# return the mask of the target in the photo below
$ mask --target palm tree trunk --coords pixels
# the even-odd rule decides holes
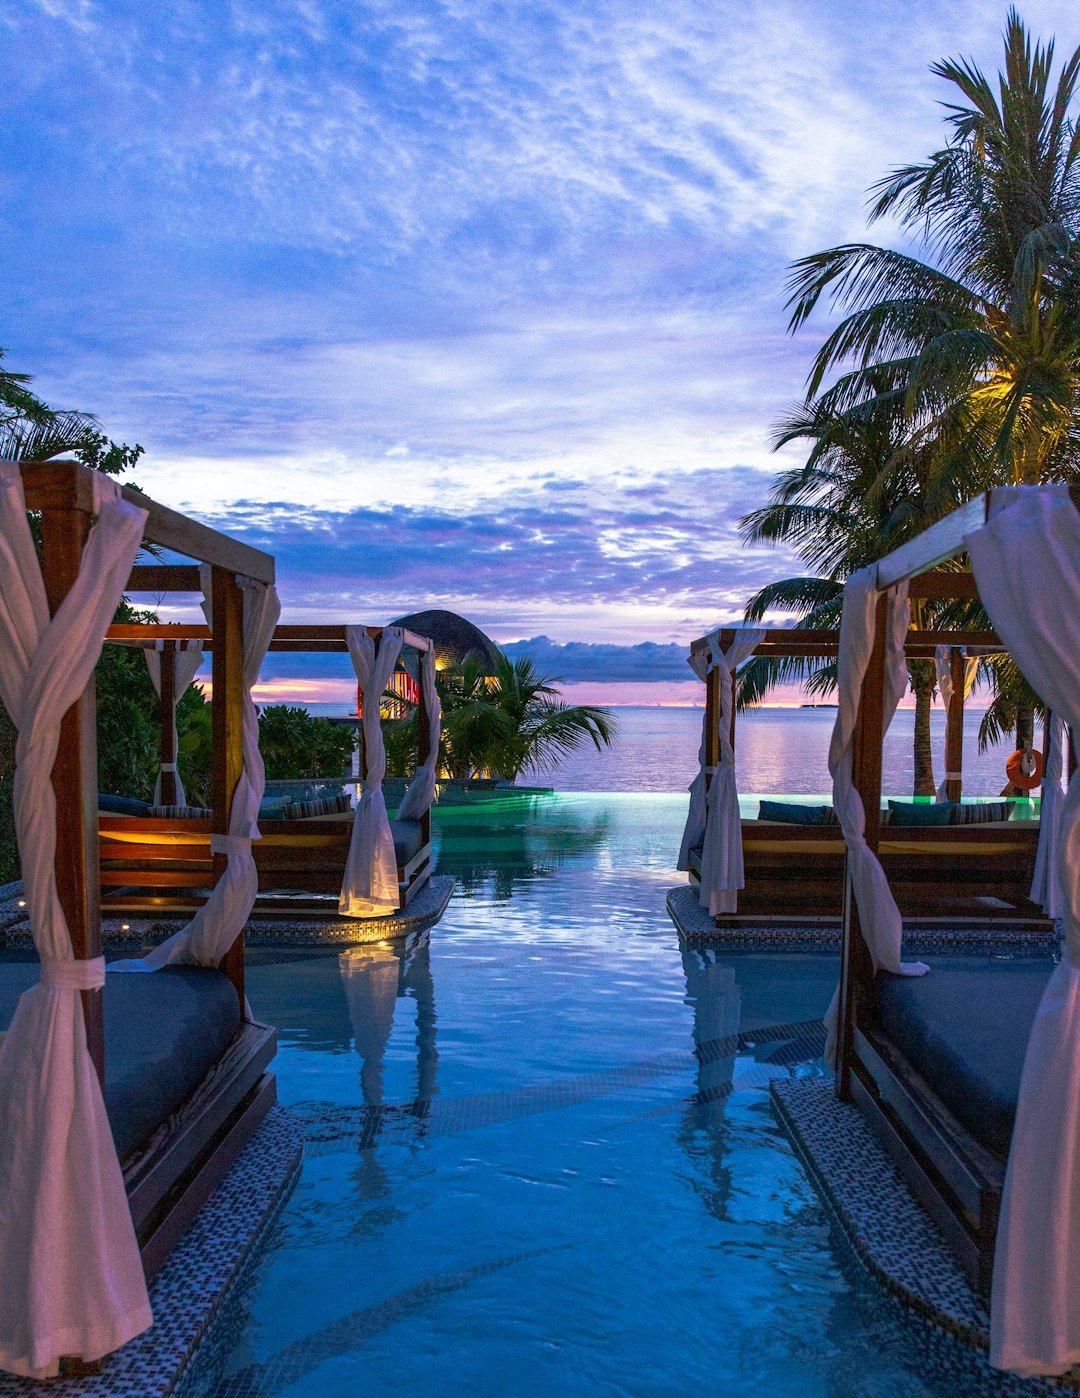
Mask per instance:
[[[913,796],[932,796],[937,792],[934,778],[930,720],[932,699],[935,685],[935,671],[931,661],[912,661],[909,665],[912,687],[916,700],[913,749],[914,767]]]

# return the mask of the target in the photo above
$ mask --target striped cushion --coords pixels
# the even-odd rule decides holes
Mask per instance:
[[[823,814],[821,824],[825,826],[839,826],[839,819],[834,808],[830,806],[823,807]]]
[[[1010,807],[1007,801],[967,804],[954,803],[950,823],[954,825],[973,825],[1006,821],[1010,815]]]
[[[182,805],[158,805],[150,807],[148,813],[151,818],[176,819],[210,819],[213,815],[212,809],[201,808]]]
[[[303,819],[327,815],[349,813],[352,809],[351,799],[345,792],[335,796],[308,801],[293,801],[291,809],[291,819]]]

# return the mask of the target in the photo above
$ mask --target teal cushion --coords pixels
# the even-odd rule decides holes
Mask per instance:
[[[770,800],[761,800],[757,819],[775,822],[800,825],[820,825],[824,823],[827,806],[813,806]]]
[[[904,802],[890,799],[888,803],[891,826],[934,827],[946,826],[952,823],[953,802]]]
[[[147,803],[138,799],[108,794],[98,794],[98,810],[104,813],[140,817],[147,817],[151,810]]]
[[[285,820],[291,818],[292,808],[292,799],[287,796],[264,798],[260,804],[258,820],[263,821]]]

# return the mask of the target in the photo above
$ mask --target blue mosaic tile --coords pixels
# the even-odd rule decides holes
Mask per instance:
[[[226,1320],[231,1301],[236,1298],[299,1174],[302,1156],[302,1134],[294,1116],[283,1108],[275,1107],[214,1192],[149,1289],[154,1321],[152,1328],[103,1361],[99,1374],[51,1380],[47,1385],[0,1373],[0,1398],[28,1398],[46,1393],[52,1398],[163,1398],[167,1395],[192,1395],[205,1385],[208,1364],[224,1362],[229,1335],[215,1335],[218,1319]]]

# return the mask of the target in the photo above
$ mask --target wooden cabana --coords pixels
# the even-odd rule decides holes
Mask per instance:
[[[237,865],[249,856],[234,800],[251,775],[245,767],[245,667],[254,645],[244,618],[276,614],[273,557],[195,522],[71,460],[0,465],[0,691],[17,730],[15,812],[26,907],[41,964],[9,959],[0,967],[0,1028],[8,1030],[0,1048],[0,1228],[0,1366],[37,1378],[55,1374],[63,1357],[90,1364],[151,1324],[146,1287],[275,1101],[275,1080],[267,1069],[277,1046],[275,1030],[247,1017],[244,989],[243,899],[235,897]],[[205,882],[226,896],[209,909],[198,936],[186,929],[173,941],[167,966],[139,966],[146,974],[105,973],[101,931],[94,667],[120,595],[149,576],[132,562],[145,542],[208,565],[212,595],[214,802]],[[176,569],[152,568],[156,592],[176,586]],[[27,526],[27,509],[40,514],[40,556]]]
[[[103,906],[118,913],[183,911],[203,902],[211,864],[211,822],[177,813],[164,817],[101,814]],[[253,849],[260,882],[254,915],[287,913],[325,917],[336,913],[354,833],[354,817],[346,798],[336,809],[296,818],[264,820]],[[169,719],[175,705],[174,678],[177,658],[187,647],[200,646],[213,654],[214,640],[207,626],[181,623],[115,625],[108,632],[110,642],[156,649],[160,656],[162,800],[168,802],[166,782],[176,773],[175,730]],[[388,911],[405,908],[431,877],[430,801],[414,817],[389,821],[396,865],[396,890]],[[418,738],[418,771],[437,756],[437,714],[431,712],[433,685],[422,683],[423,670],[435,662],[429,639],[398,628],[402,648],[386,688],[396,704],[393,675],[408,674],[415,683]],[[341,624],[278,625],[269,646],[270,653],[349,654],[349,633],[358,629]],[[153,592],[162,569],[136,569],[138,589]],[[176,575],[189,592],[202,590],[197,569]],[[377,655],[386,627],[362,627]],[[360,748],[360,781],[369,778],[370,742]],[[378,704],[365,723],[378,722]]]
[[[1006,822],[925,826],[889,822],[879,851],[902,911],[909,917],[1043,918],[1029,897],[1040,830],[1037,822],[1010,820]],[[785,819],[748,818],[741,821],[744,885],[738,894],[737,909],[714,913],[718,924],[735,921],[840,919],[843,905],[844,836],[829,806],[823,823],[801,824]],[[954,679],[946,714],[945,765],[947,776],[942,794],[952,803],[961,800],[966,657],[1003,649],[993,631],[908,631],[903,640],[906,659],[940,660],[944,651]],[[724,668],[715,661],[743,632],[727,627],[691,643],[691,664],[705,671],[706,705],[703,728],[704,786],[708,793],[720,762]],[[839,643],[837,630],[788,629],[758,630],[752,649],[744,647],[745,657],[836,660]],[[912,598],[974,597],[971,575],[941,572],[918,579],[912,585]],[[685,848],[683,859],[692,886],[701,890],[703,841],[700,837]],[[732,702],[725,725],[732,752],[737,742],[736,713]]]
[[[941,562],[968,553],[982,604],[1020,669],[1049,711],[1074,732],[1080,717],[1080,492],[1054,486],[995,491],[978,498],[848,583],[845,596],[838,716],[833,742],[834,787],[849,836],[840,987],[827,1021],[838,1095],[856,1103],[976,1286],[991,1292],[991,1362],[1024,1374],[1061,1374],[1080,1356],[1080,1299],[1074,1283],[1080,1267],[1080,1175],[1075,1147],[1080,1080],[1080,870],[1076,858],[1080,787],[1074,772],[1046,855],[1060,900],[1065,954],[1052,970],[1047,961],[935,956],[929,966],[901,961],[901,919],[881,871],[889,834],[879,823],[883,741],[898,682],[887,639],[909,592]]]

